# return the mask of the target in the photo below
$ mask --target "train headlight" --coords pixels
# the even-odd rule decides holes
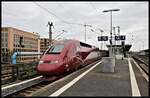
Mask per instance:
[[[58,61],[56,60],[54,61],[50,61],[50,63],[58,63]]]
[[[44,61],[39,61],[39,64],[42,64],[43,62]]]

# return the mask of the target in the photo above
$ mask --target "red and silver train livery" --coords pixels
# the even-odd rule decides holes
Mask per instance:
[[[54,80],[65,73],[78,68],[79,67],[84,66],[92,62],[101,58],[106,55],[106,52],[103,51],[93,47],[92,46],[85,43],[81,42],[77,40],[61,40],[63,41],[58,41],[52,44],[46,51],[42,57],[38,65],[37,70],[39,74],[43,75],[43,79],[47,81],[52,80]]]

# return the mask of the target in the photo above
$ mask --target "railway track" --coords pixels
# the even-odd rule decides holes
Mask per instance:
[[[1,95],[2,93],[2,97],[8,96],[14,94],[14,93],[18,93],[20,91],[30,87],[34,85],[38,84],[42,82],[42,76],[40,76],[27,80],[18,82],[17,84],[17,82],[10,85],[6,85],[2,86],[1,91],[2,91]]]
[[[12,94],[7,96],[8,97],[29,97],[33,95],[31,94],[39,90],[47,85],[51,83],[52,82],[42,82],[40,83],[39,83],[35,85],[33,85],[25,89]]]
[[[8,97],[29,97],[33,95],[34,93],[39,91],[43,88],[52,83],[56,81],[57,83],[56,79],[55,81],[48,82],[42,81],[38,81],[41,80],[42,80],[41,77],[38,79],[40,80],[35,80],[39,82],[33,84],[31,83],[25,83],[27,84],[31,84],[31,85],[24,87],[26,88],[18,89],[17,91],[13,92],[15,90],[10,90],[9,89],[10,93],[7,93],[8,90],[5,91],[3,89],[5,88],[2,88],[2,96],[5,97],[5,96]],[[64,76],[64,77],[76,71],[74,70],[70,72],[65,75]],[[94,64],[98,61],[91,63],[86,66],[93,64]],[[4,95],[3,91],[4,92],[6,93]],[[18,88],[17,86],[16,88]]]
[[[149,65],[148,64],[144,62],[140,59],[134,56],[132,56],[132,57],[140,67],[145,73],[147,75],[149,75]]]
[[[42,76],[37,76],[39,77],[36,77],[32,79],[24,81],[21,81],[21,82],[10,85],[3,87],[2,88],[2,97],[29,97],[33,95],[31,94],[41,89],[50,84],[54,82],[55,81],[51,81],[47,82],[42,80]]]

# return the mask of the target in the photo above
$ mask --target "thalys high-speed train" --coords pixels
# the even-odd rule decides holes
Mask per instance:
[[[103,57],[104,56],[106,56],[106,52],[101,50],[98,49],[100,48],[95,48],[88,44],[81,42],[77,40],[67,40],[69,39],[65,40],[58,41],[52,44],[46,51],[39,62],[37,69],[38,73],[42,75],[43,75],[43,79],[46,81],[53,80],[57,79],[57,78],[65,73],[70,71],[73,70],[77,69],[79,67],[84,66],[90,63]]]

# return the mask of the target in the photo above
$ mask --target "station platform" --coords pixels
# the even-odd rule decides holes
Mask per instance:
[[[97,61],[94,65],[89,65],[82,69],[78,70],[78,71],[71,74],[62,79],[59,80],[49,85],[43,89],[39,92],[34,92],[36,93],[32,96],[50,96],[48,97],[55,96],[149,96],[148,89],[149,91],[149,81],[146,80],[141,72],[133,61],[133,59],[126,58],[122,60],[120,59],[116,59],[115,72],[102,72],[100,71],[101,67],[101,62],[102,60]],[[133,73],[132,71],[133,68]]]

